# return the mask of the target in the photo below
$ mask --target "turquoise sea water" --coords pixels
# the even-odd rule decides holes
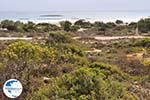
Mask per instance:
[[[79,19],[83,19],[91,21],[103,21],[105,22],[112,21],[112,22],[118,19],[123,20],[125,22],[137,21],[142,18],[146,18],[150,16],[150,11],[42,11],[28,12],[24,12],[6,11],[1,11],[0,14],[0,20],[4,20],[6,19],[18,21],[17,20],[24,22],[32,21],[35,22],[60,22],[58,21],[66,20],[75,21]]]

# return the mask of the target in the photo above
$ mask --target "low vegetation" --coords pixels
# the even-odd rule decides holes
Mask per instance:
[[[75,34],[73,35],[87,35],[85,36],[94,35],[105,35],[114,36],[133,35],[137,34],[137,33],[141,35],[149,35],[150,28],[149,27],[150,22],[150,18],[145,18],[147,19],[142,19],[137,22],[125,23],[124,22],[120,20],[116,20],[116,22],[109,22],[105,23],[103,22],[97,21],[93,23],[92,23],[88,21],[83,20],[79,20],[74,23],[72,23],[68,21],[63,21],[58,25],[56,25],[48,23],[40,23],[36,24],[32,22],[24,23],[23,23],[19,21],[13,22],[15,21],[7,20],[1,21],[0,26],[0,36],[10,36],[12,35],[11,33],[13,32],[13,36],[17,36],[20,34],[16,34],[19,32],[21,34],[22,32],[24,36],[42,36],[46,34],[43,34],[48,32],[55,31],[60,31],[71,32]],[[10,32],[11,32],[10,34],[6,34]],[[26,34],[29,33],[30,33],[30,35]],[[89,33],[91,34],[88,34]]]
[[[4,82],[10,78],[14,78],[18,79],[22,82],[24,89],[23,94],[17,99],[21,99],[25,98],[31,100],[66,100],[66,99],[73,100],[108,100],[139,100],[142,96],[147,99],[149,95],[144,93],[143,91],[139,89],[134,87],[135,83],[142,88],[146,88],[143,86],[148,86],[150,71],[149,63],[143,61],[145,60],[135,59],[131,58],[132,62],[128,61],[125,55],[134,53],[138,52],[142,52],[141,49],[148,51],[147,45],[150,43],[148,39],[141,40],[135,41],[132,40],[124,42],[120,41],[117,43],[111,42],[107,44],[103,44],[100,48],[104,52],[98,53],[94,53],[90,54],[85,52],[87,50],[91,48],[90,45],[85,45],[80,42],[71,39],[71,37],[67,33],[53,32],[49,33],[49,37],[36,42],[30,41],[22,41],[4,42],[1,46],[0,57],[1,61],[0,66],[0,79]],[[127,50],[131,48],[129,47],[135,48],[131,52]],[[94,48],[99,48],[100,45],[96,44]],[[137,70],[136,67],[138,64],[139,68]],[[139,90],[139,92],[135,92],[134,90]],[[131,46],[131,41],[134,43]],[[137,50],[136,48],[142,48]],[[46,79],[43,78],[46,77]]]
[[[99,22],[91,23],[87,21],[83,20],[76,21],[75,23],[71,23],[67,21],[60,22],[60,26],[55,25],[47,23],[42,23],[36,24],[32,22],[24,23],[18,22],[20,21],[15,22],[7,20],[1,22],[0,26],[2,30],[0,31],[0,35],[11,36],[15,36],[16,34],[22,36],[40,36],[44,38],[39,39],[35,39],[28,41],[15,40],[5,41],[0,41],[0,84],[11,78],[20,80],[23,85],[23,91],[22,95],[17,100],[24,100],[22,99],[31,100],[144,100],[142,99],[149,100],[150,94],[150,39],[125,39],[121,40],[99,41],[92,38],[82,39],[76,40],[72,39],[72,36],[108,35],[112,36],[125,35],[132,35],[136,33],[132,32],[138,27],[141,35],[145,33],[149,34],[149,19],[143,19],[136,23],[124,24],[124,21],[118,20],[114,23],[111,22],[107,23]],[[8,99],[4,95],[4,99]]]

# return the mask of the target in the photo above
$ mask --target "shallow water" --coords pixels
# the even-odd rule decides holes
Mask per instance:
[[[113,22],[118,19],[121,20],[123,20],[125,22],[137,21],[142,18],[146,18],[150,16],[150,11],[46,11],[26,12],[17,12],[13,11],[9,12],[10,11],[1,11],[0,14],[0,20],[4,20],[6,19],[18,21],[17,20],[24,22],[32,21],[35,22],[39,23],[40,22],[58,22],[64,20],[77,21],[75,20],[81,19],[85,19],[91,21],[100,21],[109,22],[109,21]]]

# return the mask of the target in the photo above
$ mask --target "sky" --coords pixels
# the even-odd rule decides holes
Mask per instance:
[[[150,1],[150,0],[0,0],[0,11],[70,11],[74,10],[75,11],[79,11],[92,10],[90,11],[99,10],[150,10],[150,5],[149,7]]]

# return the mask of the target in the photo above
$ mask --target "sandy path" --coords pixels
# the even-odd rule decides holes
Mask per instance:
[[[32,37],[28,38],[24,37],[0,37],[0,41],[9,40],[32,40],[33,38]]]
[[[140,39],[145,38],[150,38],[150,36],[111,36],[113,37],[107,36],[94,36],[96,37],[91,37],[97,40],[111,40],[124,39],[134,39],[132,38],[137,39],[138,39],[142,38]],[[9,40],[31,40],[34,38],[32,37],[0,37],[0,41]],[[73,37],[73,39],[79,39],[82,37]],[[41,37],[36,38],[39,39],[41,39]]]
[[[103,36],[95,36],[97,37],[93,37],[97,40],[111,40],[124,39],[139,39],[146,38],[150,38],[149,36],[115,36],[111,37]]]
[[[107,41],[108,40],[112,40],[125,39],[139,39],[146,38],[150,38],[150,36],[93,36],[95,37],[91,37],[92,38],[98,40],[103,40]],[[81,39],[83,37],[73,37],[73,39]],[[90,38],[90,37],[89,37],[89,38]]]

